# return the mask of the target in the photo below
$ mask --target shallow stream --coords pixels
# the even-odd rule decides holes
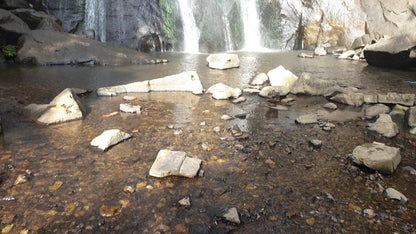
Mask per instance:
[[[297,58],[297,52],[274,53],[239,53],[241,63],[240,68],[222,71],[209,69],[205,61],[206,54],[193,55],[173,53],[155,54],[156,58],[167,58],[168,64],[115,67],[87,67],[65,66],[41,67],[0,65],[0,113],[4,133],[0,141],[0,228],[10,228],[12,234],[28,229],[31,233],[83,233],[98,232],[121,233],[189,232],[193,233],[314,232],[414,232],[416,221],[416,178],[403,168],[408,165],[416,169],[416,136],[410,135],[407,126],[402,126],[399,135],[391,140],[365,128],[369,121],[362,120],[362,109],[338,104],[339,109],[331,113],[321,107],[329,101],[323,97],[298,96],[288,95],[296,100],[287,111],[270,110],[268,100],[255,95],[244,94],[248,101],[239,104],[211,99],[209,95],[198,96],[188,93],[163,93],[129,94],[138,98],[130,103],[142,106],[142,114],[118,114],[112,117],[102,116],[118,110],[124,94],[114,97],[97,97],[95,90],[100,87],[152,79],[192,70],[197,71],[205,89],[218,82],[245,89],[256,74],[267,71],[281,65],[297,75],[307,71],[313,77],[335,81],[341,85],[359,87],[362,92],[371,94],[392,92],[415,93],[415,86],[403,81],[416,81],[416,71],[386,70],[367,66],[365,62],[342,61],[330,56],[307,59]],[[31,103],[49,103],[59,92],[68,87],[88,89],[94,91],[81,98],[88,108],[85,120],[50,126],[40,126],[24,115],[22,107]],[[394,175],[380,175],[372,171],[359,169],[351,164],[351,153],[357,145],[377,141],[401,148],[402,161]],[[189,156],[202,159],[204,175],[193,179],[174,177],[160,179],[149,177],[148,172],[157,154],[162,149],[186,151]],[[104,131],[115,128],[133,134],[133,138],[102,152],[91,146],[90,141]],[[321,113],[321,123],[331,122],[337,126],[330,132],[323,131],[319,125],[296,125],[294,119],[306,113]],[[221,209],[236,207],[242,224],[230,223],[215,216]],[[382,188],[393,187],[406,195],[409,201],[405,203],[385,199]],[[232,136],[231,131],[236,126],[248,134],[248,139],[239,139]],[[233,115],[246,114],[245,118],[228,121],[220,120],[223,114]],[[188,195],[191,201],[191,207],[181,207],[177,202]],[[320,139],[324,144],[319,148],[313,148],[308,141],[312,139]],[[13,185],[18,175],[28,176],[29,182]],[[364,216],[364,209],[374,210],[375,217]],[[102,217],[103,207],[109,207],[110,217]],[[132,194],[123,191],[125,186],[132,186],[136,191]],[[200,144],[206,144],[209,148],[204,151]],[[221,129],[219,133],[213,131],[218,125]]]

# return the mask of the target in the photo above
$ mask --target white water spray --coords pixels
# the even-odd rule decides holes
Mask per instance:
[[[183,29],[184,43],[184,52],[193,53],[198,53],[199,51],[199,46],[200,32],[196,24],[192,9],[190,2],[190,0],[179,0],[179,2],[181,13]]]
[[[260,30],[260,21],[257,10],[256,0],[241,0],[241,16],[243,21],[244,29],[244,45],[243,50],[248,51],[260,51],[264,50],[262,43],[261,35]]]

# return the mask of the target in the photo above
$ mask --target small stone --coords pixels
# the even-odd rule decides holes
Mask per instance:
[[[323,126],[325,127],[334,128],[337,126],[335,124],[331,123],[327,123]]]
[[[321,146],[322,145],[322,141],[317,139],[312,139],[314,140],[310,140],[310,142],[313,146],[317,148]]]
[[[135,189],[131,186],[125,186],[123,189],[124,192],[127,193],[131,194],[135,192]]]
[[[390,138],[395,136],[399,133],[399,129],[396,123],[393,122],[390,115],[386,114],[380,114],[379,117],[375,123],[369,124],[369,125],[368,129],[379,133],[386,137]]]
[[[315,114],[306,114],[308,115],[303,115],[298,117],[295,121],[296,123],[301,124],[313,124],[318,122],[317,117],[317,115]]]
[[[338,108],[336,104],[330,102],[330,103],[325,104],[323,107],[330,110],[337,110],[337,108]]]
[[[17,185],[22,184],[28,182],[28,180],[27,176],[23,175],[18,175],[14,183],[14,185]]]
[[[414,167],[407,166],[402,169],[404,169],[409,171],[410,175],[416,176],[416,169],[412,168]]]
[[[314,58],[314,55],[310,53],[306,53],[302,52],[303,53],[298,54],[298,57],[303,58]]]
[[[190,197],[188,196],[178,201],[178,203],[182,206],[189,207],[191,206]]]
[[[375,210],[369,209],[364,209],[363,212],[364,216],[370,219],[373,219],[376,215],[374,211]]]
[[[293,102],[296,100],[293,98],[288,97],[281,100],[282,105],[283,104],[288,104]]]
[[[246,101],[246,98],[244,97],[240,97],[232,101],[232,103],[237,104],[241,103]]]
[[[119,215],[121,210],[120,207],[110,206],[109,206],[104,205],[100,207],[99,212],[102,217],[111,217]]]
[[[218,126],[217,126],[213,128],[213,131],[218,134],[219,132],[220,134],[221,128]]]
[[[113,130],[108,130],[104,131],[101,135],[93,139],[90,144],[93,146],[97,146],[99,148],[104,151],[105,150],[109,148],[109,147],[119,143],[120,142],[130,138],[131,136],[130,134],[120,131],[122,130],[115,129],[111,129]]]
[[[237,98],[241,96],[242,92],[242,90],[238,88],[232,88],[222,83],[218,83],[208,88],[207,93],[211,93],[213,98],[218,100],[222,100],[231,98]]]
[[[186,226],[183,224],[178,224],[174,226],[176,233],[188,233],[189,231],[188,227],[187,229]]]
[[[137,105],[126,104],[124,103],[122,104],[120,104],[120,111],[128,113],[140,113],[142,109],[141,106]]]
[[[137,99],[137,97],[131,96],[125,96],[124,95],[123,100],[128,101],[132,101]]]
[[[6,226],[2,229],[1,233],[8,233],[13,229],[14,225],[15,224],[10,224]]]
[[[312,217],[312,218],[307,219],[306,222],[309,226],[313,226],[314,225],[316,221],[315,222],[315,218]]]
[[[192,178],[196,176],[202,162],[200,159],[193,158],[187,157],[185,152],[165,150],[161,150],[158,154],[155,161],[152,166],[149,172],[149,175],[155,177],[164,177],[172,175],[176,175],[181,176]]]
[[[237,210],[236,208],[232,208],[228,209],[223,215],[223,218],[228,221],[231,222],[239,224],[240,222],[240,221]]]
[[[266,106],[269,107],[271,109],[277,110],[280,111],[288,111],[289,109],[288,107],[281,105],[277,105],[273,106]]]
[[[205,151],[210,151],[210,147],[205,143],[202,143],[201,146],[204,152]]]
[[[61,181],[57,181],[51,186],[49,186],[49,191],[52,192],[53,192],[59,189],[63,184],[63,182]]]
[[[259,74],[253,78],[252,83],[251,81],[251,85],[262,85],[268,81],[269,79],[266,73],[261,73]]]
[[[231,120],[234,118],[228,115],[222,115],[221,120]]]
[[[206,61],[208,62],[208,66],[211,68],[224,70],[225,69],[235,68],[239,67],[240,63],[239,59],[237,54],[236,54],[217,53],[219,54],[212,54],[207,57]]]
[[[176,129],[178,130],[174,130],[173,134],[177,136],[179,136],[183,134],[183,131],[180,129]]]
[[[385,191],[386,197],[389,199],[399,200],[400,201],[406,203],[408,200],[406,196],[405,196],[401,193],[395,189],[391,188],[387,188]]]
[[[206,126],[206,122],[202,122],[198,125],[202,126]]]

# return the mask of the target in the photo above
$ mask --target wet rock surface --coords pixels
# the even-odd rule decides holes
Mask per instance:
[[[374,170],[376,170],[382,173],[391,174],[395,171],[399,164],[400,164],[401,160],[400,150],[397,148],[386,146],[384,143],[374,142],[358,146],[354,149],[352,158],[354,163],[356,163],[360,165],[364,165]]]
[[[131,136],[130,134],[120,131],[122,130],[114,129],[110,129],[112,130],[107,130],[92,140],[91,143],[92,146],[95,146],[102,150],[106,150],[110,147],[120,142],[130,138]]]
[[[210,93],[214,99],[222,100],[232,98],[237,98],[241,96],[242,92],[242,90],[238,88],[233,88],[226,85],[222,83],[218,83],[208,88],[207,93]]]
[[[196,158],[192,158],[188,157],[186,153],[179,151],[161,150],[158,154],[155,161],[152,166],[149,172],[149,175],[155,177],[159,177],[159,178],[173,175],[187,177],[192,178],[196,176],[200,168],[201,160]]]
[[[386,137],[392,137],[396,136],[399,132],[399,129],[396,123],[394,122],[393,121],[390,115],[386,114],[380,114],[378,118],[375,123],[370,123],[369,126],[369,130],[372,130],[377,132],[381,134]]]

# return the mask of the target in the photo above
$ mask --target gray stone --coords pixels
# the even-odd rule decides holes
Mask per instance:
[[[178,202],[181,206],[190,207],[191,205],[190,197],[188,196],[184,198],[178,201]]]
[[[120,142],[130,138],[131,136],[130,134],[120,131],[122,130],[114,129],[110,129],[112,130],[107,130],[105,131],[100,135],[92,140],[91,143],[92,146],[95,146],[104,151],[110,147],[119,143]]]
[[[302,52],[303,53],[298,54],[298,57],[303,58],[314,58],[314,54],[310,53],[306,53]]]
[[[313,139],[311,140],[310,141],[310,142],[313,146],[318,148],[319,147],[322,145],[322,141],[317,139]]]
[[[289,93],[290,89],[284,86],[267,86],[260,90],[259,95],[259,96],[267,98],[270,98],[278,96],[285,96]]]
[[[186,177],[191,178],[195,177],[199,171],[202,160],[194,158],[187,157],[186,152],[179,151],[161,150],[158,154],[156,159],[151,168],[148,175],[155,177],[159,177],[159,178],[173,175],[182,176]]]
[[[271,86],[284,87],[288,89],[290,91],[291,88],[295,83],[298,79],[298,77],[288,70],[287,70],[282,66],[280,66],[276,68],[272,70],[271,70],[267,73]]]
[[[330,110],[337,110],[338,108],[336,104],[330,102],[330,103],[325,104],[323,107]]]
[[[222,115],[221,120],[230,120],[235,119],[231,116],[227,115]]]
[[[140,82],[135,82],[124,85],[122,85],[107,87],[99,88],[97,91],[98,96],[114,96],[118,94],[125,93],[145,93],[150,92],[150,90],[149,81],[142,81]]]
[[[400,163],[401,162],[400,149],[398,148],[386,146],[385,144],[377,142],[373,142],[358,146],[353,150],[353,154],[352,158],[353,162],[359,165],[364,165],[367,167],[385,174],[392,174]]]
[[[416,127],[416,106],[412,107],[409,110],[408,125],[411,127]]]
[[[251,85],[262,85],[268,81],[269,79],[269,78],[266,73],[261,73],[257,75],[253,78],[253,79],[251,83]]]
[[[385,191],[386,197],[389,199],[398,200],[405,203],[408,201],[407,197],[400,192],[393,188],[387,188]]]
[[[334,82],[316,78],[311,78],[311,74],[309,73],[302,73],[300,77],[294,84],[291,88],[290,92],[294,94],[318,95],[323,95],[329,92],[330,92],[338,87]]]
[[[409,108],[409,107],[404,106],[397,104],[393,107],[393,108],[391,112],[390,113],[391,117],[392,116],[398,115],[405,116],[407,110],[408,112]]]
[[[140,113],[142,108],[140,107],[142,106],[136,105],[126,104],[122,103],[124,104],[120,104],[120,111],[128,113]]]
[[[410,134],[415,135],[416,135],[416,127],[414,127],[410,129],[409,132]]]
[[[33,30],[23,35],[20,39],[22,45],[17,54],[17,61],[21,63],[26,63],[38,65],[76,65],[80,64],[107,65],[149,64],[152,59],[150,55],[133,50],[111,46],[111,45],[88,39],[78,35],[60,32],[44,30]]]
[[[374,104],[378,103],[378,95],[374,94],[364,94],[364,103],[369,104]]]
[[[30,4],[27,1],[23,0],[0,0],[0,8],[8,9],[25,8],[30,8]]]
[[[246,101],[246,98],[244,97],[240,97],[232,101],[235,105],[236,104],[241,103]]]
[[[356,107],[363,105],[364,101],[364,95],[361,93],[340,93],[331,98],[332,101],[334,101],[345,104],[353,106],[358,106]]]
[[[390,112],[390,108],[387,106],[383,104],[377,104],[375,105],[366,107],[364,111],[364,118],[367,119],[372,119],[376,117],[380,114],[386,114]]]
[[[222,83],[217,83],[209,88],[207,91],[207,93],[211,93],[213,98],[215,99],[222,100],[232,98],[237,98],[241,96],[242,92],[242,90],[238,88],[232,88]]]
[[[47,125],[60,123],[82,119],[84,117],[85,109],[82,104],[81,101],[71,89],[68,88],[64,90],[49,103],[48,106],[44,105],[37,106],[39,111],[45,110],[40,116],[37,120],[40,123]]]
[[[197,72],[193,71],[188,71],[190,72],[185,72],[178,74],[165,77],[151,80],[149,81],[150,91],[174,91],[191,92],[194,94],[203,94],[203,87],[198,76]]]
[[[386,137],[390,138],[395,136],[399,133],[399,129],[396,123],[393,122],[391,116],[387,114],[380,114],[379,117],[375,123],[369,124],[369,125],[368,129],[379,133]]]
[[[391,93],[387,93],[387,95],[383,95],[379,94],[378,97],[378,101],[379,103],[390,104],[401,104],[407,106],[413,106],[414,104],[415,98],[415,94],[401,94],[393,92],[389,92]]]
[[[311,124],[318,123],[317,115],[315,114],[306,114],[308,115],[303,115],[298,117],[295,121],[296,123],[301,124]]]
[[[324,56],[328,54],[327,53],[324,47],[318,46],[320,47],[315,48],[314,53],[314,55],[320,56]]]
[[[225,70],[223,69],[227,69],[239,67],[240,63],[238,56],[239,55],[233,54],[229,54],[222,53],[218,54],[212,54],[207,57],[208,66],[211,68]]]
[[[24,21],[29,27],[29,28],[33,30],[38,28],[40,24],[43,20],[49,20],[57,22],[55,21],[59,20],[55,17],[51,15],[46,14],[45,12],[39,11],[33,10],[35,9],[19,8],[21,9],[17,9],[10,11]],[[60,30],[63,32],[63,29]]]
[[[290,109],[286,106],[280,105],[277,105],[273,106],[267,106],[268,108],[280,111],[287,111]]]
[[[239,216],[236,208],[232,208],[228,209],[223,215],[223,218],[228,221],[231,222],[239,224],[240,222]]]
[[[355,39],[351,46],[351,48],[355,50],[363,48],[366,46],[371,44],[371,40],[368,34],[366,34],[362,36]]]
[[[350,50],[343,52],[339,57],[338,55],[338,59],[352,59],[353,56],[357,54],[356,53],[354,50]]]
[[[4,43],[5,44],[17,45],[19,37],[26,33],[30,31],[30,30],[27,24],[15,15],[8,11],[3,9],[0,9],[0,42]]]

